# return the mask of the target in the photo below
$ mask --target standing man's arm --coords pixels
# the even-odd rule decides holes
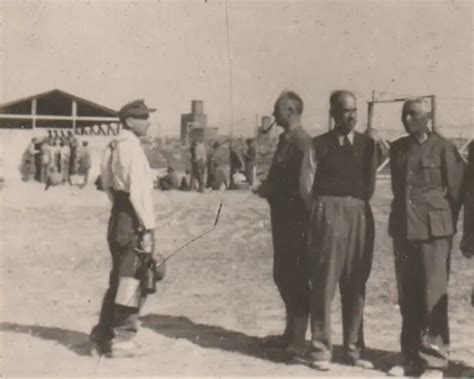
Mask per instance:
[[[314,180],[317,165],[316,160],[316,154],[313,146],[309,145],[305,150],[301,166],[299,185],[301,198],[302,198],[304,202],[307,209],[310,210],[312,205]]]
[[[100,167],[100,173],[101,171],[100,178],[102,187],[109,199],[112,204],[114,200],[112,190],[113,189],[111,161],[112,157],[112,146],[107,146],[104,151]]]
[[[153,187],[151,178],[146,166],[137,154],[133,154],[131,157],[129,177],[130,183],[130,200],[144,230],[147,231],[152,231],[155,227],[155,222],[154,209],[152,197],[152,193]]]
[[[453,222],[456,226],[459,213],[463,200],[463,189],[465,170],[465,163],[454,145],[450,143],[445,146],[442,155],[442,164],[444,181],[446,188],[446,195],[451,207],[453,214]]]
[[[474,142],[471,142],[469,147],[468,164],[465,181],[464,214],[463,235],[461,245],[461,251],[465,257],[470,258],[474,255]]]

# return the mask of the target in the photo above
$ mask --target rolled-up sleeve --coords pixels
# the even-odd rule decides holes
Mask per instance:
[[[313,146],[309,146],[306,150],[303,157],[300,174],[300,181],[299,185],[300,191],[300,195],[304,202],[308,210],[312,207],[311,206],[313,195],[313,191],[314,179],[317,165],[316,160],[316,155]]]

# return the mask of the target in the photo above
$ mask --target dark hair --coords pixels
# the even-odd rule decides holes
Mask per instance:
[[[334,109],[337,107],[339,99],[342,96],[350,96],[356,99],[356,97],[353,92],[346,90],[336,90],[331,93],[329,101],[331,110],[332,109]]]
[[[283,98],[288,98],[291,102],[295,104],[295,110],[298,115],[302,115],[304,108],[304,103],[300,96],[295,92],[290,90],[288,91],[284,91],[279,97],[277,101],[277,103]]]

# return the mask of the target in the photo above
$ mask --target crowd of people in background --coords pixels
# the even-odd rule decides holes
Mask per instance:
[[[167,170],[167,174],[158,180],[158,187],[162,190],[175,190],[204,192],[208,190],[233,189],[250,189],[256,184],[256,163],[257,151],[256,142],[253,138],[246,139],[246,148],[241,148],[237,142],[231,143],[229,149],[229,163],[230,169],[228,174],[227,174],[221,159],[217,158],[221,144],[217,141],[210,143],[208,149],[202,139],[194,139],[191,144],[190,149],[190,169],[185,170],[184,176],[180,177],[175,168],[170,165]]]
[[[91,157],[87,141],[84,141],[80,144],[76,137],[71,132],[66,136],[62,136],[49,132],[48,136],[41,138],[36,137],[32,138],[24,154],[24,158],[21,165],[21,169],[24,181],[36,181],[45,184],[45,190],[49,189],[49,187],[61,184],[77,185],[83,188],[87,185],[89,178],[89,173],[91,166]]]

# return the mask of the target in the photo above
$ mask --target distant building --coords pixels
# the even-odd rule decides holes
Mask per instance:
[[[218,127],[208,127],[207,120],[207,116],[204,112],[204,105],[202,100],[193,100],[191,103],[191,113],[181,115],[181,130],[180,137],[182,145],[189,145],[194,138],[202,139],[205,141],[213,140],[218,138]]]
[[[104,106],[57,89],[23,98],[0,105],[0,129],[48,129],[57,134],[63,134],[72,133],[76,135],[114,135],[118,133],[120,126],[117,111]]]

